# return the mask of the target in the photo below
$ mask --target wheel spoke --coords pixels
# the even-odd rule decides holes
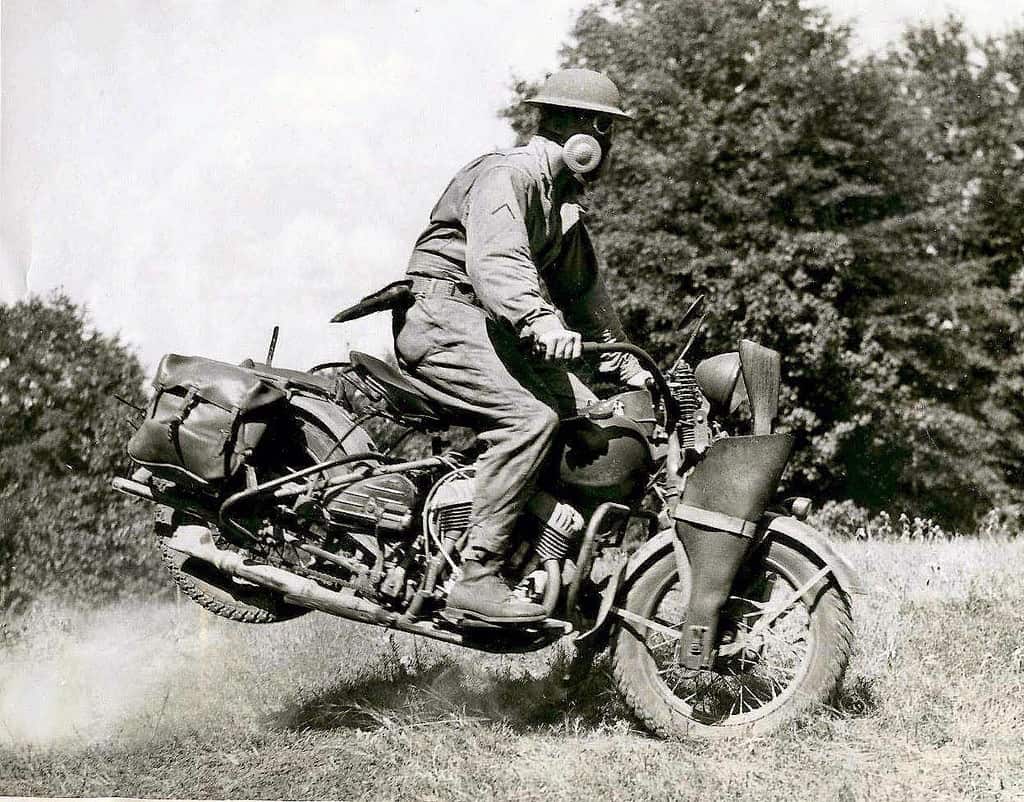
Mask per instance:
[[[723,623],[733,626],[738,647],[723,652],[715,669],[688,670],[677,662],[675,652],[685,621],[685,606],[678,584],[669,586],[659,602],[646,618],[628,614],[623,617],[644,628],[643,644],[655,665],[655,673],[667,692],[697,721],[716,724],[732,718],[750,715],[775,703],[790,687],[807,655],[809,618],[801,603],[805,591],[822,577],[820,571],[807,583],[792,583],[779,577],[774,580],[772,597],[764,601],[732,595],[723,613]]]

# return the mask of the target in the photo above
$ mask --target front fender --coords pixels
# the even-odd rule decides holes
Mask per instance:
[[[796,518],[787,516],[770,517],[767,528],[767,539],[790,543],[822,567],[828,566],[838,585],[848,594],[863,594],[867,592],[862,584],[856,571],[849,561],[839,553],[825,536],[812,527]]]
[[[829,567],[838,585],[848,594],[862,594],[866,592],[855,570],[846,558],[839,554],[825,536],[807,524],[793,517],[765,515],[761,522],[765,541],[777,541],[787,543],[803,553],[820,567]],[[674,548],[675,531],[667,528],[647,542],[631,556],[627,564],[625,579],[620,585],[619,600],[623,599],[636,576],[649,564]]]

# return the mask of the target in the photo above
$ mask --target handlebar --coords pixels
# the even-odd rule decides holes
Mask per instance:
[[[582,354],[587,355],[618,352],[627,353],[635,357],[645,369],[651,373],[661,401],[665,408],[666,416],[665,428],[669,431],[673,430],[680,417],[680,411],[666,378],[655,361],[644,349],[629,343],[608,343],[590,342],[584,341],[582,345]]]

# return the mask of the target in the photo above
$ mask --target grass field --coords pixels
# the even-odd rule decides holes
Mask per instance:
[[[313,614],[291,623],[261,628],[223,622],[187,602],[120,606],[87,613],[39,609],[0,650],[0,795],[34,795],[385,799],[646,800],[1024,800],[1024,541],[957,541],[928,543],[846,543],[841,548],[861,570],[870,595],[854,599],[858,647],[836,708],[817,712],[769,738],[724,743],[662,742],[645,735],[621,706],[602,661],[582,686],[568,693],[560,680],[569,654],[554,650],[524,658],[482,656]]]

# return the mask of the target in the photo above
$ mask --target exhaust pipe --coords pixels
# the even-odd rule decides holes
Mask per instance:
[[[165,542],[168,547],[194,558],[208,562],[222,572],[281,593],[285,601],[295,605],[321,611],[344,619],[381,626],[458,645],[466,645],[464,634],[439,628],[430,622],[416,622],[352,594],[332,591],[309,579],[270,565],[249,563],[238,553],[220,549],[214,544],[209,528],[198,525],[184,525],[177,528],[174,535]]]
[[[211,564],[222,572],[281,593],[286,602],[366,623],[392,625],[399,617],[377,605],[353,595],[329,590],[312,580],[271,565],[247,563],[241,554],[216,547],[209,528],[199,525],[184,525],[177,528],[174,535],[166,541],[166,547]]]
[[[145,484],[127,478],[119,477],[115,477],[111,482],[111,486],[116,491],[148,501],[153,502],[157,501],[154,495],[152,488]]]

